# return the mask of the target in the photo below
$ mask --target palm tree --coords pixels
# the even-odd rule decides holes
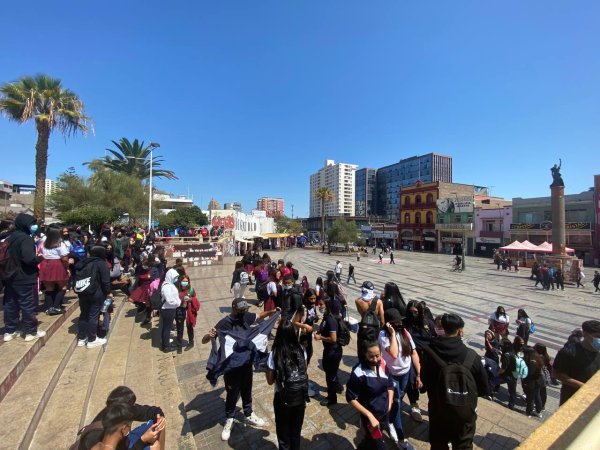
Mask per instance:
[[[37,132],[35,167],[36,188],[34,202],[34,214],[39,219],[43,219],[45,210],[45,184],[48,156],[49,136],[54,129],[58,129],[65,138],[81,132],[86,135],[88,131],[88,122],[92,122],[84,112],[84,104],[75,93],[62,87],[60,79],[56,79],[46,75],[36,75],[35,77],[25,76],[16,81],[0,86],[0,110],[9,120],[24,123],[34,119]]]
[[[150,161],[151,150],[150,145],[146,146],[136,138],[133,143],[123,136],[119,142],[111,141],[118,150],[107,148],[106,150],[112,154],[113,157],[105,156],[99,160],[101,167],[107,168],[116,172],[124,173],[135,176],[141,180],[149,179],[150,175],[151,159]],[[161,156],[152,155],[152,171],[153,177],[160,177],[172,180],[177,179],[175,173],[169,170],[160,169],[161,163],[164,161]],[[85,163],[88,167],[94,161]]]
[[[326,187],[322,187],[315,190],[315,194],[316,198],[320,200],[321,222],[321,241],[324,242],[325,236],[325,224],[324,207],[326,202],[331,201],[334,199],[333,192],[328,188]]]

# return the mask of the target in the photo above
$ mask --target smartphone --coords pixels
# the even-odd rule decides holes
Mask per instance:
[[[377,440],[382,439],[383,436],[380,427],[373,427],[369,424],[367,424],[367,427],[372,439]]]

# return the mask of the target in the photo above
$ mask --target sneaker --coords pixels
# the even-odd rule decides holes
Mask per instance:
[[[24,340],[27,342],[33,341],[43,337],[46,336],[46,332],[42,330],[38,330],[35,335],[27,334]]]
[[[309,386],[308,389],[308,395],[309,397],[313,397],[316,396],[317,392],[314,390],[313,389],[313,388]]]
[[[399,439],[394,425],[390,423],[388,429],[390,438],[394,441],[394,443],[398,444]]]
[[[3,341],[6,342],[8,342],[12,340],[17,337],[18,337],[19,333],[15,331],[16,332],[10,333],[4,333]]]
[[[251,415],[246,417],[246,422],[252,425],[259,427],[264,427],[266,424],[265,420],[256,415],[253,411]]]
[[[412,406],[411,409],[411,415],[412,419],[418,422],[422,422],[423,421],[421,412],[419,407],[417,406]]]
[[[406,439],[402,442],[400,442],[398,443],[398,447],[399,449],[408,450],[416,450],[412,444],[407,440]]]
[[[97,338],[93,341],[88,341],[88,342],[86,345],[87,349],[99,347],[107,343],[107,339],[98,337],[95,337]]]
[[[325,399],[320,401],[320,405],[328,407],[333,406],[337,404],[337,400],[336,400]]]
[[[77,342],[77,347],[85,347],[87,343],[87,339],[78,339]]]
[[[221,436],[222,441],[228,441],[230,437],[232,428],[234,422],[234,418],[227,418],[225,422]]]

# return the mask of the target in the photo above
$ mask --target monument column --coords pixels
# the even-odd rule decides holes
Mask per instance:
[[[553,250],[552,254],[558,256],[562,256],[566,255],[565,212],[564,185],[555,185],[551,187],[551,202],[552,224],[552,242]]]

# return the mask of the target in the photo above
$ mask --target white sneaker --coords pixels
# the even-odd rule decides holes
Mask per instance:
[[[389,430],[388,428],[390,438],[397,444],[399,439],[398,438],[397,431],[396,433],[395,427],[391,422],[389,425]]]
[[[46,332],[42,330],[38,330],[36,334],[35,335],[27,334],[24,340],[27,342],[33,341],[43,337],[46,336]]]
[[[5,333],[3,339],[4,342],[8,342],[19,336],[19,333],[15,331],[16,332],[10,333]]]
[[[266,424],[265,420],[256,415],[253,411],[252,414],[246,418],[247,423],[259,427],[264,427]]]
[[[413,406],[411,409],[411,415],[412,419],[418,422],[422,422],[423,421],[421,412],[419,407],[417,406]]]
[[[228,441],[230,437],[232,428],[234,422],[234,418],[227,418],[221,435],[221,439],[224,441]]]
[[[411,445],[408,440],[405,439],[403,442],[399,442],[398,444],[398,448],[404,450],[415,450],[414,446]]]
[[[86,346],[89,350],[89,348],[94,348],[99,347],[107,343],[107,339],[103,338],[96,337],[95,341],[87,342]]]
[[[87,339],[81,339],[83,340],[78,339],[77,342],[77,347],[85,347],[87,343]]]

